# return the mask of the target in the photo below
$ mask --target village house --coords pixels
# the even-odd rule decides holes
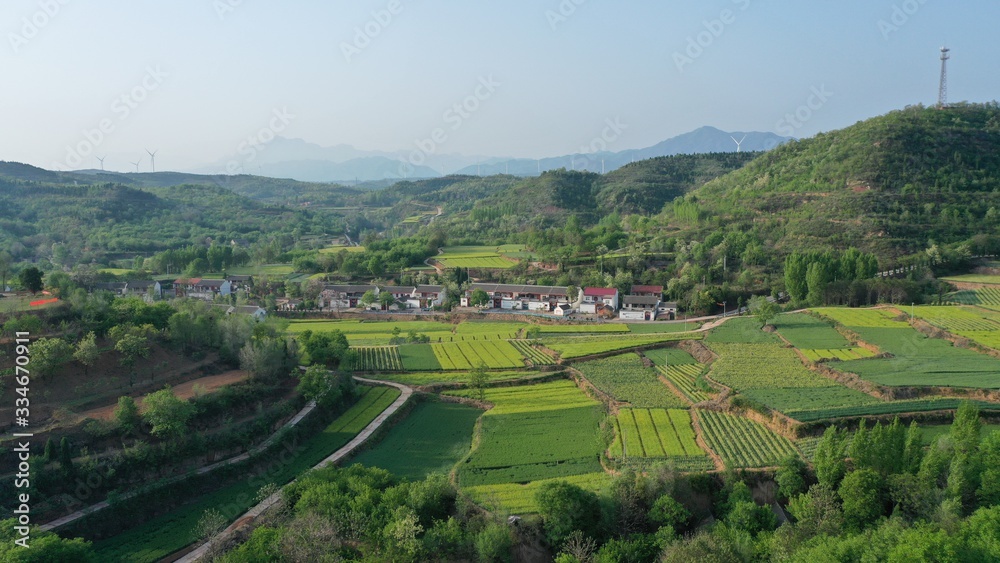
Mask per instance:
[[[366,292],[371,291],[377,296],[380,291],[378,287],[373,285],[335,285],[327,284],[320,293],[317,302],[319,308],[329,310],[353,309],[358,307],[361,299]]]
[[[134,280],[126,283],[125,291],[126,295],[141,297],[143,298],[162,299],[164,295],[162,284],[158,281],[154,280]]]
[[[244,306],[228,306],[226,310],[226,316],[235,314],[242,315],[246,315],[251,317],[258,322],[263,322],[267,317],[267,310],[261,307],[254,305],[248,305]]]
[[[419,285],[413,290],[412,297],[417,303],[419,308],[430,308],[441,305],[446,297],[447,291],[443,286],[433,285]]]
[[[525,310],[541,312],[553,312],[560,303],[568,303],[568,288],[555,286],[472,283],[460,300],[462,306],[470,306],[471,294],[478,289],[484,291],[490,299],[489,307],[510,310]]]
[[[619,293],[617,289],[613,288],[602,288],[586,287],[583,292],[579,307],[581,313],[590,314],[598,313],[598,309],[605,308],[615,311],[619,308]]]
[[[628,295],[623,297],[622,302],[622,308],[619,314],[619,318],[624,320],[645,321],[649,321],[656,320],[660,298],[655,296],[643,295]]]
[[[121,296],[125,294],[127,286],[126,282],[101,282],[93,284],[93,291],[108,291],[117,296]]]
[[[175,292],[177,297],[184,297],[200,299],[211,301],[218,296],[227,296],[231,294],[232,285],[228,280],[222,279],[214,279],[194,278],[186,279],[182,278],[174,281]]]
[[[276,307],[278,311],[293,311],[298,310],[301,306],[304,300],[297,298],[282,298],[276,300]]]

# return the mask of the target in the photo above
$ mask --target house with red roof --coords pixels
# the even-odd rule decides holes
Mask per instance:
[[[595,314],[598,310],[604,308],[616,311],[619,305],[619,291],[615,288],[603,288],[587,287],[583,290],[579,309],[581,313],[588,314]]]

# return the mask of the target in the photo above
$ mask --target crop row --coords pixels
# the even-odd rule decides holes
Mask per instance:
[[[610,482],[607,474],[603,472],[595,472],[578,475],[567,476],[556,479],[537,480],[527,483],[506,483],[463,487],[463,491],[469,495],[476,503],[494,510],[502,510],[509,513],[521,515],[537,513],[539,509],[536,497],[536,493],[545,483],[557,480],[567,482],[593,492],[599,492]]]
[[[539,330],[543,334],[576,333],[586,334],[587,333],[626,333],[630,332],[629,327],[623,324],[590,324],[570,325],[562,324],[538,325]]]
[[[780,334],[794,346],[801,349],[834,349],[849,348],[850,344],[829,322],[805,313],[790,313],[777,316],[774,323]]]
[[[808,359],[815,362],[826,359],[836,359],[844,361],[874,357],[874,353],[867,349],[858,347],[859,348],[831,349],[800,349],[800,352]]]
[[[995,331],[1000,330],[1000,323],[997,322],[966,308],[951,306],[922,306],[913,308],[917,316],[939,327],[949,331]]]
[[[676,387],[677,387],[686,398],[693,403],[697,403],[711,399],[710,395],[700,388],[697,384],[697,378],[704,369],[704,365],[700,364],[683,364],[679,365],[672,365],[665,367],[657,366],[657,370]]]
[[[950,301],[961,304],[978,305],[996,307],[1000,306],[1000,288],[988,287],[975,290],[964,290],[951,293],[946,296]]]
[[[719,359],[712,364],[711,378],[736,390],[767,388],[789,388],[826,387],[831,385],[830,381],[806,369],[792,349],[782,347],[773,343],[735,344],[713,343],[710,347],[719,354]]]
[[[481,364],[489,368],[502,368],[523,367],[524,363],[521,355],[508,341],[485,341],[473,343],[468,342],[441,344],[431,344],[432,348],[442,368],[448,370],[469,370]]]
[[[357,354],[353,368],[356,371],[399,371],[403,370],[403,364],[396,346],[382,346],[378,347],[366,347],[352,348]]]
[[[553,358],[551,356],[536,348],[527,342],[519,340],[515,340],[510,342],[518,352],[531,361],[533,365],[537,366],[542,365],[550,365],[555,363]]]
[[[681,333],[662,333],[656,334],[629,336],[591,337],[576,337],[546,338],[544,341],[547,347],[560,353],[561,358],[570,359],[595,354],[629,349],[656,343],[695,339],[701,338],[701,334]]]
[[[684,364],[698,364],[697,360],[686,351],[678,348],[660,348],[651,350],[644,351],[643,355],[649,359],[658,366],[670,366]]]
[[[797,455],[791,441],[774,433],[763,425],[744,418],[712,411],[699,411],[698,414],[706,443],[722,458],[727,467],[764,467],[777,465],[784,459],[791,455]]]
[[[898,328],[907,324],[893,319],[895,315],[889,311],[880,309],[858,309],[836,308],[819,308],[814,311],[847,327],[854,328],[860,327],[873,328]]]
[[[637,354],[626,354],[582,363],[576,366],[579,370],[594,386],[616,399],[630,404],[635,407],[662,407],[685,407],[685,403],[658,379],[656,371],[652,368],[646,367]]]
[[[789,413],[793,418],[803,422],[807,422],[837,418],[875,415],[896,414],[957,409],[962,400],[951,398],[936,398],[883,402],[877,402],[865,405],[851,406],[796,412]],[[977,401],[973,401],[981,410],[995,412],[1000,411],[1000,404]]]

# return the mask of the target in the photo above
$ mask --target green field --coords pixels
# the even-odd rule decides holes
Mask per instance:
[[[502,511],[509,514],[519,515],[534,514],[538,513],[538,506],[536,500],[536,493],[545,483],[556,481],[564,481],[596,493],[601,492],[609,485],[611,480],[609,476],[602,472],[584,474],[534,481],[527,483],[513,483],[471,486],[462,489],[478,503],[489,508],[493,511]]]
[[[604,416],[601,404],[588,397],[571,381],[559,381],[527,386],[486,389],[486,400],[495,406],[482,416],[481,434],[478,445],[459,467],[458,480],[462,487],[508,483],[525,483],[537,480],[600,472],[599,456],[604,447],[599,438],[599,425]],[[448,393],[463,396],[471,396],[472,390]]]
[[[357,353],[356,360],[351,368],[355,371],[399,371],[403,370],[403,365],[398,350],[398,346],[384,346],[380,347],[357,347],[351,349]]]
[[[656,408],[683,408],[688,405],[660,381],[654,368],[644,366],[640,357],[635,354],[625,354],[581,363],[575,366],[595,387],[619,401],[627,402],[633,407]]]
[[[799,349],[804,357],[812,361],[817,362],[823,360],[837,360],[846,361],[873,357],[876,354],[865,348],[847,348],[845,349]]]
[[[424,372],[382,373],[375,376],[378,380],[391,381],[413,386],[422,386],[440,384],[468,383],[471,378],[470,372],[452,371],[430,371]],[[537,371],[524,370],[520,371],[486,371],[487,380],[491,382],[521,380],[526,380],[539,377],[541,373]]]
[[[445,247],[442,253],[434,257],[444,268],[470,268],[493,269],[508,269],[516,265],[516,261],[504,258],[499,251],[499,247],[487,247]]]
[[[841,323],[881,350],[890,353],[894,357],[848,361],[836,364],[836,369],[854,373],[863,378],[882,385],[893,386],[937,386],[983,388],[1000,388],[1000,360],[971,350],[956,348],[948,340],[930,338],[914,329],[906,322],[894,320],[892,313],[881,310],[817,309],[823,314]]]
[[[6,297],[0,298],[0,313],[10,313],[42,309],[54,306],[58,304],[57,302],[33,306],[29,305],[33,301],[52,299],[52,296],[40,294],[36,296],[24,296]]]
[[[997,284],[1000,284],[1000,276],[996,275],[976,274],[963,274],[965,275],[951,276],[940,278],[944,281],[964,283]]]
[[[675,364],[667,366],[656,366],[657,371],[662,375],[681,391],[685,398],[692,403],[697,403],[711,399],[710,394],[700,387],[697,382],[698,378],[704,370],[705,366],[701,364]]]
[[[440,370],[442,367],[430,344],[408,344],[398,346],[398,352],[403,369],[413,371],[427,371]]]
[[[549,324],[537,325],[541,334],[593,334],[616,333],[626,333],[630,332],[629,326],[622,324],[609,324]]]
[[[710,470],[714,467],[706,453],[697,445],[689,411],[678,409],[620,409],[615,419],[616,438],[609,449],[610,457],[620,460],[631,458],[656,458],[670,461],[679,469],[687,471]]]
[[[852,348],[851,344],[830,323],[804,313],[792,313],[777,316],[773,322],[779,333],[795,347],[801,349],[841,349]]]
[[[713,343],[752,343],[779,342],[777,337],[761,330],[761,324],[756,319],[747,317],[730,318],[719,326],[711,330],[705,341]]]
[[[709,376],[714,380],[733,389],[762,404],[787,414],[823,408],[858,406],[878,402],[875,398],[855,390],[849,389],[806,369],[792,349],[782,347],[774,343],[734,344],[714,343],[710,347],[720,356],[713,364]]]
[[[698,364],[697,360],[687,352],[683,350],[675,348],[662,348],[645,351],[642,354],[658,366],[668,366],[684,364]]]
[[[1000,287],[985,287],[975,290],[963,290],[947,294],[945,297],[948,301],[961,304],[974,305],[991,308],[996,308],[1000,307]]]
[[[526,358],[531,361],[533,365],[537,366],[544,365],[553,365],[555,361],[552,356],[523,340],[514,340],[509,342]]]
[[[432,349],[443,370],[468,370],[481,365],[491,369],[513,368],[526,366],[521,353],[507,341],[495,340],[491,341],[483,341],[431,344]]]
[[[482,413],[479,409],[458,403],[435,401],[420,402],[401,422],[396,424],[378,444],[355,457],[351,462],[385,469],[399,476],[413,480],[420,480],[432,473],[446,473],[469,452],[475,423]]]
[[[782,436],[776,434],[763,425],[741,417],[711,411],[699,410],[698,415],[704,438],[708,446],[714,450],[723,460],[728,468],[747,468],[775,466],[790,455],[798,455],[790,441]]]
[[[547,348],[557,351],[562,359],[570,359],[594,354],[624,350],[656,343],[696,339],[702,338],[700,333],[663,333],[657,334],[626,336],[611,335],[606,336],[552,337],[542,339]]]
[[[351,253],[360,253],[365,251],[365,247],[361,246],[331,246],[320,249],[319,252],[325,254],[336,254],[342,251],[345,251]]]
[[[701,323],[693,322],[674,322],[666,323],[662,322],[634,323],[627,324],[630,331],[636,334],[649,334],[679,332],[685,332],[698,329]]]
[[[225,508],[230,512],[241,514],[253,506],[258,487],[251,476],[245,481],[240,481],[203,496],[194,501],[109,539],[95,543],[95,551],[99,561],[155,562],[189,544],[198,521],[206,510]],[[269,475],[270,482],[283,485],[321,461],[348,442],[394,401],[401,394],[397,389],[388,387],[360,387],[359,391],[364,393],[357,403],[321,432],[309,438],[295,450],[297,454],[291,462],[280,466],[277,472]]]

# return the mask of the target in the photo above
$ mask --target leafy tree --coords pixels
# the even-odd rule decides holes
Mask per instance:
[[[138,406],[133,398],[129,396],[123,396],[119,398],[116,408],[114,411],[114,417],[119,427],[123,434],[129,435],[138,430],[141,421],[141,417]]]
[[[601,518],[601,508],[596,494],[564,481],[555,481],[543,484],[536,493],[536,498],[544,525],[546,536],[552,545],[560,547],[574,530],[578,530],[592,537],[596,535]]]
[[[472,306],[483,306],[487,305],[490,301],[489,295],[483,290],[478,288],[471,293],[469,300],[469,304]]]
[[[873,523],[884,514],[883,477],[873,470],[865,468],[850,472],[845,476],[837,492],[841,498],[845,522],[848,528],[858,531],[862,530]]]
[[[788,510],[796,520],[797,526],[808,536],[824,534],[829,535],[838,535],[842,533],[844,521],[840,498],[836,491],[823,484],[815,484],[807,492],[789,499]]]
[[[806,491],[806,485],[805,476],[807,468],[804,462],[796,455],[791,455],[782,462],[780,467],[776,473],[775,479],[779,487],[779,493],[785,498],[789,499]]]
[[[49,437],[46,442],[44,448],[44,452],[43,456],[46,462],[52,462],[56,460],[57,454],[56,448],[57,448],[56,444],[53,438]]]
[[[5,291],[7,286],[7,281],[10,274],[13,261],[13,257],[6,251],[0,251],[0,291]]]
[[[480,401],[485,401],[486,395],[485,391],[488,383],[488,375],[485,364],[479,362],[470,372],[469,386],[474,392],[475,398]]]
[[[761,324],[762,328],[768,324],[778,313],[778,307],[776,303],[763,296],[753,296],[748,303],[748,309]]]
[[[353,380],[347,376],[336,375],[321,365],[314,365],[308,367],[301,376],[296,390],[309,400],[315,400],[317,404],[325,408],[331,408],[337,405],[342,399],[353,391]]]
[[[815,451],[813,462],[817,479],[819,483],[836,490],[846,472],[844,435],[834,426],[829,426],[825,432]]]
[[[148,339],[135,332],[130,332],[121,336],[115,344],[115,350],[121,354],[120,363],[123,367],[129,368],[130,374],[130,386],[134,384],[134,366],[139,358],[147,358],[150,354]]]
[[[151,427],[150,433],[156,437],[169,438],[176,438],[182,436],[186,430],[188,421],[194,413],[194,406],[190,403],[177,397],[169,386],[161,390],[147,395],[143,402],[143,418]]]
[[[378,301],[378,298],[373,290],[369,290],[364,293],[360,299],[360,303],[365,306],[369,306]]]
[[[59,454],[59,460],[60,466],[64,474],[71,477],[75,472],[71,446],[67,437],[63,437],[60,441]]]
[[[33,266],[26,268],[19,273],[19,281],[22,287],[33,294],[40,292],[43,288],[43,272],[36,267]]]
[[[736,529],[745,531],[754,536],[762,532],[773,531],[778,525],[777,518],[768,506],[761,506],[752,501],[744,501],[740,500],[732,505],[725,518],[725,522]]]
[[[94,365],[99,357],[100,352],[97,346],[95,333],[91,331],[79,341],[73,354],[74,359],[82,364],[85,368],[85,377],[89,372],[89,368]]]
[[[72,346],[60,338],[46,338],[42,337],[32,343],[30,348],[31,358],[31,366],[35,374],[44,379],[53,374],[58,367],[71,359],[73,352]]]
[[[691,513],[680,503],[670,495],[664,494],[657,499],[653,504],[648,515],[649,519],[661,526],[669,526],[676,531],[684,530],[691,518]]]
[[[379,303],[383,308],[387,309],[396,303],[396,300],[392,293],[388,291],[384,291],[379,293],[378,300]]]
[[[297,362],[296,356],[290,348],[284,338],[277,337],[256,338],[240,350],[239,356],[241,368],[251,373],[254,377],[262,379],[276,379],[290,374]]]
[[[19,525],[16,518],[11,518],[0,522],[0,560],[13,563],[23,563],[74,562],[85,563],[99,561],[93,552],[91,543],[80,538],[64,539],[54,532],[32,529],[30,537],[29,549],[14,542],[20,537],[14,527]]]
[[[502,524],[491,522],[476,534],[474,540],[475,551],[479,561],[484,561],[501,562],[510,560],[510,550],[514,544],[510,529]]]
[[[345,335],[339,330],[318,333],[306,330],[300,335],[299,340],[302,344],[312,363],[335,368],[339,366],[341,360],[349,349],[349,344]]]

